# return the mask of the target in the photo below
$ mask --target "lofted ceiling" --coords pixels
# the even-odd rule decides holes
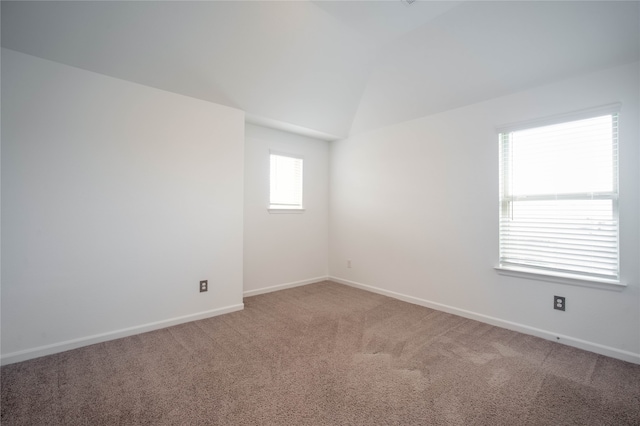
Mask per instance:
[[[573,75],[640,60],[640,1],[447,1],[443,2],[419,0],[410,6],[399,0],[377,1],[263,1],[42,1],[2,1],[2,46],[14,50],[80,68],[244,110],[251,122],[287,129],[329,140],[470,104]]]

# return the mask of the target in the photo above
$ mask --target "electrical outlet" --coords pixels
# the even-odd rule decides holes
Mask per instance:
[[[554,309],[558,310],[565,311],[566,303],[565,297],[558,296],[554,296]]]
[[[200,292],[207,292],[208,290],[208,281],[206,280],[202,280],[201,282],[200,280],[199,286]]]
[[[351,261],[349,258],[347,261],[347,268],[351,268],[352,266]]]

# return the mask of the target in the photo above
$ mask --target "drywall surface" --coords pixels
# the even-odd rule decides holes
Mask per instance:
[[[135,84],[4,49],[2,61],[2,362],[13,362],[82,345],[242,308],[242,252],[244,112],[234,109]],[[209,281],[209,292],[199,293],[199,280]]]
[[[246,296],[325,279],[327,275],[328,253],[328,165],[329,147],[328,142],[247,123],[245,141],[245,198],[244,221],[244,291]],[[267,208],[269,203],[269,160],[270,150],[303,157],[303,199],[304,213],[270,213]]]
[[[330,253],[330,275],[343,282],[539,335],[640,363],[639,202],[639,66],[634,63],[566,80],[507,96],[357,135],[331,144]],[[621,273],[625,288],[593,288],[498,275],[494,269],[498,262],[498,157],[497,126],[587,109],[617,102],[621,103],[619,135],[620,175],[620,237]],[[566,296],[567,312],[553,310],[553,295]]]

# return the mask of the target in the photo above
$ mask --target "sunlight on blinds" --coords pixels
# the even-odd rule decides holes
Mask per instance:
[[[270,208],[275,209],[302,209],[302,188],[303,166],[303,159],[274,153],[270,154]]]
[[[619,275],[618,249],[617,114],[609,115],[500,134],[501,183],[500,218],[500,266],[532,268],[541,271],[604,279],[617,280]]]

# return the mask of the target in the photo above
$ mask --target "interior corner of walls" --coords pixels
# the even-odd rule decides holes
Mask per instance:
[[[330,277],[327,276],[322,276],[313,278],[280,284],[259,288],[257,289],[244,291],[243,296],[245,297],[249,297],[272,292],[316,283],[320,282],[325,281]]]
[[[245,297],[298,285],[302,285],[326,278],[328,247],[328,206],[329,189],[328,172],[328,142],[261,126],[247,122],[245,144],[244,226],[244,249],[243,253],[244,291]],[[269,152],[277,152],[303,158],[304,165],[303,188],[304,211],[285,214],[268,214],[274,211],[269,209]]]

